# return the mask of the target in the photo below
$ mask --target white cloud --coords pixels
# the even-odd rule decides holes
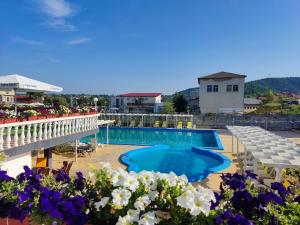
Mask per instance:
[[[61,18],[62,17],[67,17],[74,13],[74,10],[70,4],[64,0],[39,0],[42,10],[50,16],[53,17]]]
[[[45,25],[46,25],[52,28],[64,31],[74,31],[76,30],[75,26],[69,23],[63,18],[60,18],[56,19],[52,19],[45,23]]]
[[[75,26],[71,24],[71,23],[67,21],[67,18],[75,14],[79,10],[75,10],[75,7],[65,0],[35,0],[39,6],[39,10],[47,16],[46,21],[44,24],[52,28],[64,31],[72,31],[76,30]]]
[[[69,45],[77,45],[82,44],[88,42],[92,40],[92,38],[83,37],[85,38],[80,38],[71,40],[66,43]]]
[[[22,37],[16,37],[12,39],[13,42],[25,44],[34,45],[43,45],[44,43],[40,41],[28,39],[26,39]]]

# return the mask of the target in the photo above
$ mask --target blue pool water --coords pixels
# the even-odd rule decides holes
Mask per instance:
[[[109,144],[117,144],[140,145],[166,145],[173,146],[177,148],[189,148],[193,146],[210,148],[222,150],[223,148],[221,144],[217,133],[213,130],[206,130],[176,129],[150,128],[130,128],[110,127],[109,130]],[[101,127],[97,135],[97,139],[99,143],[106,143],[106,127]],[[88,142],[92,136],[82,139],[83,142]]]
[[[223,148],[217,133],[213,130],[168,129],[158,128],[127,128],[111,127],[109,130],[109,144],[116,144],[141,145],[149,146],[127,152],[120,157],[121,161],[128,166],[128,170],[139,172],[144,170],[167,173],[172,171],[178,175],[186,175],[191,182],[201,180],[207,177],[208,174],[222,170],[230,165],[230,160],[221,154],[209,150],[215,149],[222,150]],[[97,136],[99,143],[106,143],[106,128],[101,127]],[[92,136],[82,138],[82,142],[89,142]]]

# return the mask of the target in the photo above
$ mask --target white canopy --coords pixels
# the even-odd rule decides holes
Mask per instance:
[[[56,86],[43,82],[28,78],[29,77],[22,76],[17,74],[13,74],[13,75],[0,76],[0,89],[16,89],[17,91],[26,92],[60,92],[64,89],[63,88]]]

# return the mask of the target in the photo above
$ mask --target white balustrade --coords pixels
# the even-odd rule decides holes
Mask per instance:
[[[21,132],[20,141],[20,145],[24,145],[25,143],[25,124],[21,125]]]
[[[14,147],[17,147],[18,145],[19,138],[18,134],[18,130],[19,126],[14,126],[14,133],[15,131],[14,136]]]
[[[36,142],[37,140],[37,125],[39,124],[33,124],[33,142]]]
[[[86,131],[93,129],[97,129],[98,125],[97,124],[99,113],[94,115],[87,115],[70,117],[45,119],[41,120],[27,121],[5,124],[0,124],[0,150],[3,150],[28,144],[50,139],[61,137],[66,135],[70,135]]]
[[[46,140],[48,139],[48,129],[47,131],[48,127],[48,123],[46,123],[48,122],[44,123],[44,134],[43,139]]]
[[[31,124],[28,124],[27,126],[27,130],[26,141],[27,143],[31,143]]]
[[[9,126],[8,128],[7,126],[6,133],[7,131],[6,136],[6,147],[9,148],[11,147],[11,127]]]
[[[0,150],[3,150],[3,132],[4,128],[0,128]]]

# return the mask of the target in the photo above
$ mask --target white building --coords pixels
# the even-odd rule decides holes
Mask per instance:
[[[111,96],[110,99],[110,110],[113,111],[126,112],[151,113],[155,113],[159,112],[162,102],[161,104],[162,98],[161,93],[126,93],[128,94],[124,94],[117,96]]]
[[[0,90],[0,103],[8,103],[12,104],[15,103],[15,99],[16,93],[15,95],[15,90],[5,89],[4,90]]]
[[[244,109],[244,84],[246,75],[243,75],[226,72],[219,72],[217,73],[197,78],[200,86],[199,91],[199,105],[201,113],[243,113]]]

